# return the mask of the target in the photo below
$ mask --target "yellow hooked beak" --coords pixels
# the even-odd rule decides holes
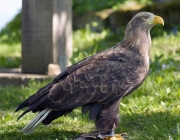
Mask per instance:
[[[153,24],[160,24],[164,26],[164,19],[163,21],[162,17],[155,15],[153,20],[150,22]]]

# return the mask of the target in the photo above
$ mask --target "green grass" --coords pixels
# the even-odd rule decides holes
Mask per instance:
[[[154,37],[152,41],[151,56],[151,68],[148,77],[142,86],[132,94],[126,97],[121,101],[120,110],[121,117],[120,118],[120,124],[116,131],[118,133],[127,132],[129,140],[180,140],[180,106],[179,102],[180,96],[180,72],[179,74],[180,66],[180,34],[177,36],[164,33],[162,36]],[[64,117],[62,117],[54,121],[48,126],[39,125],[35,131],[29,135],[23,135],[20,131],[33,117],[36,114],[29,113],[22,118],[17,122],[16,120],[22,111],[15,113],[13,112],[19,104],[33,93],[39,88],[50,81],[46,81],[41,83],[31,81],[28,86],[14,87],[15,86],[0,87],[0,139],[7,140],[69,140],[81,134],[94,130],[94,126],[93,122],[89,121],[87,115],[81,115],[80,108],[76,109],[70,114]],[[74,57],[72,57],[73,63],[74,63],[92,54],[105,49],[108,47],[112,46],[122,39],[122,36],[118,36],[107,30],[105,30],[101,33],[93,33],[89,29],[85,30],[79,30],[74,33]],[[8,57],[15,56],[20,57],[20,47],[16,46],[8,50],[9,46],[5,46],[0,53],[0,57],[6,53]],[[81,42],[78,40],[84,40]]]
[[[150,74],[144,84],[136,91],[122,100],[120,110],[121,118],[121,122],[119,126],[116,131],[118,133],[127,132],[129,139],[134,140],[170,140],[171,137],[175,140],[180,140],[180,107],[179,103],[180,93],[180,74],[173,71],[171,72],[166,72],[166,70],[162,70],[162,72],[155,72]],[[93,130],[94,128],[93,122],[89,121],[86,115],[81,116],[80,109],[76,109],[70,114],[64,117],[62,117],[54,121],[51,125],[47,126],[40,125],[34,132],[29,135],[24,135],[19,131],[33,118],[34,114],[30,113],[26,115],[17,122],[16,120],[18,116],[22,113],[22,111],[15,113],[13,112],[19,104],[21,102],[43,85],[49,81],[39,83],[32,81],[28,86],[22,87],[15,87],[13,86],[1,88],[0,89],[1,96],[0,101],[1,110],[0,108],[0,139],[7,140],[49,140],[68,140],[82,133],[85,133]]]
[[[128,97],[122,100],[121,111],[121,125],[118,130],[121,132],[126,131],[129,133],[129,137],[134,140],[134,139],[143,140],[167,140],[171,138],[175,140],[180,139],[180,115],[179,117],[180,109],[179,101],[180,93],[180,80],[179,82],[180,74],[172,72],[167,72],[163,71],[160,73],[154,73],[150,74],[145,82],[140,89],[139,89],[134,93]]]

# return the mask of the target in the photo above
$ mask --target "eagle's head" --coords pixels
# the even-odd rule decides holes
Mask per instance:
[[[141,29],[144,30],[149,30],[156,24],[160,24],[164,26],[164,20],[159,16],[152,14],[154,13],[146,12],[140,12],[134,16],[129,22],[127,26],[127,29],[137,28],[141,30]]]

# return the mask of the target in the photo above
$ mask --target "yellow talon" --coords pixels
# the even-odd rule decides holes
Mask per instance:
[[[124,140],[124,138],[119,134],[115,134],[115,136],[113,137],[107,137],[104,139],[102,140]]]

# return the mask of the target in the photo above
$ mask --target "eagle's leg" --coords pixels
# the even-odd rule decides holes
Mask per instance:
[[[116,128],[119,123],[119,113],[118,115],[119,110],[119,106],[120,100],[116,100],[106,105],[103,105],[101,109],[98,113],[95,119],[96,131],[94,131],[90,133],[81,135],[81,136],[73,140],[88,140],[92,139],[111,140],[123,140],[123,139],[120,134],[118,135],[117,136],[114,132],[115,127]]]
[[[104,106],[103,106],[102,110],[99,112],[96,118],[95,122],[97,130],[100,130],[100,132],[97,137],[104,140],[123,140],[123,138],[120,134],[116,134],[114,133],[114,129],[118,126],[119,122],[119,110],[120,98],[119,100],[113,101],[109,104]]]

